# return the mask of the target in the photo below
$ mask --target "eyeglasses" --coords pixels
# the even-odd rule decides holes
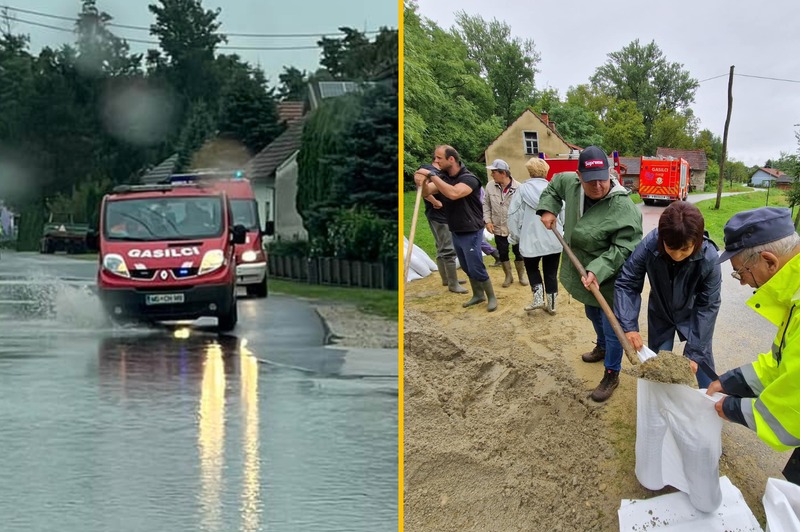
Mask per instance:
[[[744,261],[743,265],[741,268],[731,273],[731,276],[735,279],[739,281],[741,281],[742,277],[741,278],[741,273],[743,270],[747,270],[753,278],[755,281],[755,279],[752,272],[748,267],[744,266],[748,261],[749,263],[749,259],[745,261]]]

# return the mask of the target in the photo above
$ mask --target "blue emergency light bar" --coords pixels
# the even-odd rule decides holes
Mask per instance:
[[[166,183],[191,183],[203,180],[222,179],[232,179],[236,180],[244,178],[244,173],[241,169],[234,171],[201,171],[192,173],[180,174],[174,174],[165,180]]]

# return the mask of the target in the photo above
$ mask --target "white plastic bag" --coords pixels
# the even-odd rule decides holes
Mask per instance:
[[[409,270],[409,281],[426,277],[431,274],[432,271],[438,271],[438,266],[427,255],[424,251],[415,244],[414,243]],[[408,250],[408,240],[404,235],[404,247],[403,258],[406,259]]]
[[[727,477],[721,477],[718,481],[722,495],[722,502],[718,510],[710,513],[699,512],[693,507],[685,493],[674,493],[660,496],[645,500],[635,500],[623,499],[618,513],[620,532],[640,532],[650,530],[669,532],[762,532],[761,527],[740,492]]]
[[[636,477],[645,488],[656,491],[670,485],[687,494],[690,502],[698,510],[704,512],[715,511],[722,501],[719,478],[719,461],[721,454],[721,440],[722,420],[716,412],[714,405],[723,396],[719,393],[710,398],[703,390],[696,390],[684,385],[660,383],[639,379],[637,387],[637,408]],[[640,361],[655,355],[651,350],[639,354]]]
[[[770,477],[767,482],[763,503],[766,515],[767,525],[767,532],[795,532],[800,531],[800,486],[786,481]]]

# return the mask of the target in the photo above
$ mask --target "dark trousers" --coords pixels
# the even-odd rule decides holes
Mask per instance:
[[[483,230],[469,233],[451,233],[454,246],[461,268],[467,275],[471,279],[481,282],[489,280],[489,276],[483,261],[483,257],[480,247],[483,236]]]
[[[558,280],[557,280],[560,257],[560,252],[542,257],[531,257],[533,258],[524,257],[524,261],[529,281],[532,287],[541,284],[543,278],[539,268],[540,258],[542,265],[542,269],[544,273],[544,278],[545,292],[549,294],[558,293]]]
[[[503,262],[509,261],[509,245],[508,236],[503,236],[495,235],[495,240],[500,257],[500,261]],[[515,261],[522,261],[523,259],[520,253],[518,244],[514,244],[516,245],[511,246],[515,257]]]
[[[456,254],[453,245],[451,233],[447,224],[445,223],[440,223],[429,219],[428,222],[435,241],[436,249],[437,249],[436,258],[444,260],[446,262],[454,262],[456,258]]]

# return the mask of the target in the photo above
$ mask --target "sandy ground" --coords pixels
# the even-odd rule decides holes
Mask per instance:
[[[517,284],[501,289],[502,270],[489,268],[499,303],[498,311],[488,314],[485,303],[465,310],[460,305],[469,297],[447,293],[436,274],[407,285],[405,303],[404,354],[404,500],[405,530],[412,532],[477,530],[484,531],[546,531],[619,530],[617,512],[622,498],[644,499],[675,491],[668,487],[657,493],[644,489],[635,478],[636,379],[623,373],[614,396],[605,404],[596,404],[588,397],[602,377],[602,363],[586,364],[580,360],[581,353],[591,350],[595,336],[582,306],[561,288],[555,317],[540,310],[527,313],[522,310],[531,301],[531,289]],[[778,477],[790,453],[776,454],[746,428],[726,422],[720,468],[742,492],[758,520],[764,525],[762,498],[768,476]],[[642,334],[646,339],[646,320],[642,318]],[[681,352],[684,344],[676,344],[676,352]],[[729,369],[718,361],[718,370]],[[623,368],[632,366],[623,358]]]
[[[337,345],[361,348],[399,348],[399,326],[397,321],[391,321],[381,317],[361,312],[356,306],[343,304],[335,305],[326,305],[318,304],[314,307],[329,328],[331,341]]]

